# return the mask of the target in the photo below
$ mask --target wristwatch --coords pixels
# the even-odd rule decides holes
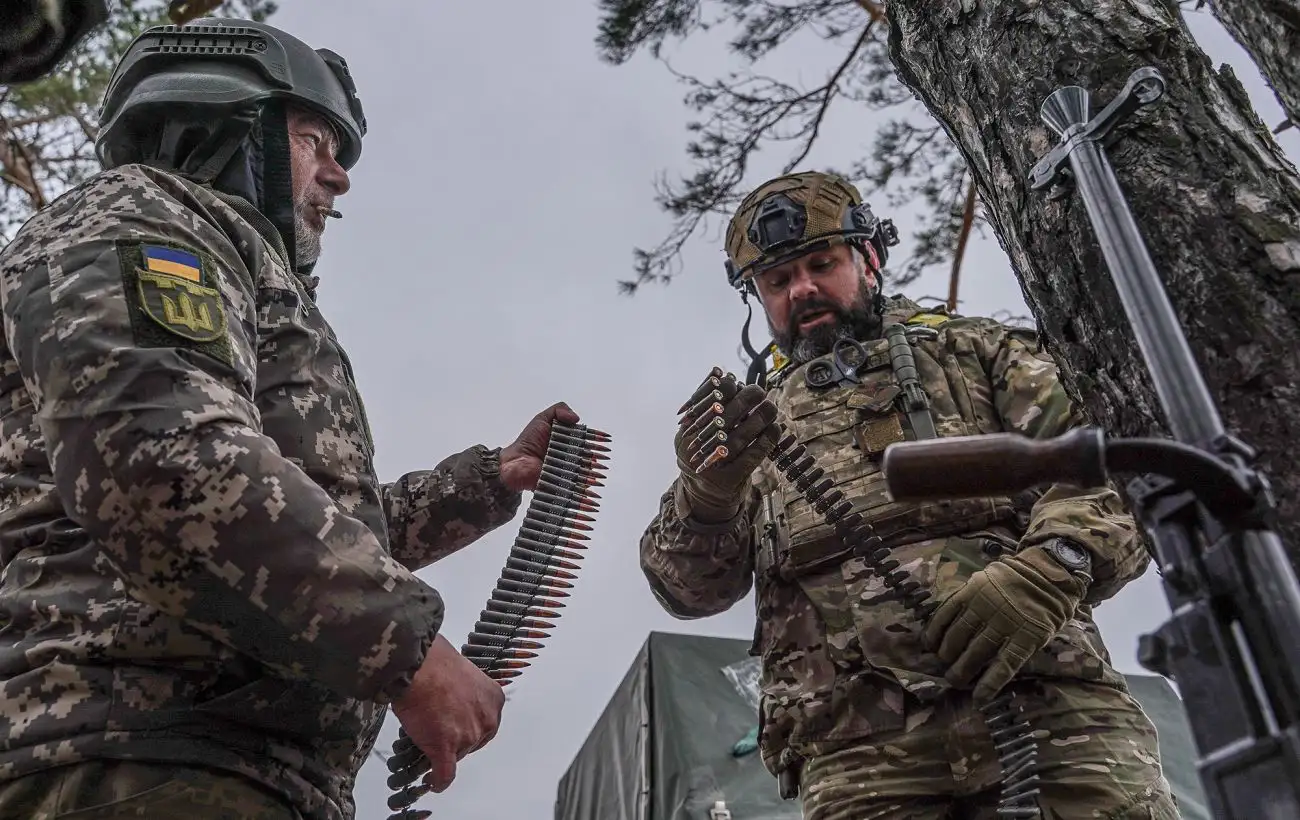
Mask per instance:
[[[1092,563],[1091,555],[1087,550],[1075,543],[1067,539],[1058,537],[1046,542],[1041,545],[1045,553],[1073,575],[1083,576],[1091,581]]]

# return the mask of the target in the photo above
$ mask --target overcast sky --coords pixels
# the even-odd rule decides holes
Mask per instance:
[[[593,42],[597,18],[595,2],[374,3],[363,12],[349,0],[285,0],[273,22],[318,47],[330,47],[348,58],[371,127],[350,193],[337,203],[345,218],[329,224],[321,263],[321,303],[352,357],[378,444],[380,474],[388,481],[475,443],[506,445],[533,414],[556,400],[568,401],[586,422],[615,434],[614,453],[590,552],[573,597],[543,655],[515,686],[495,742],[463,762],[451,791],[420,801],[436,818],[550,820],[558,782],[650,631],[662,630],[749,639],[752,632],[753,598],[714,618],[681,623],[660,610],[637,567],[637,541],[676,470],[671,445],[677,407],[715,362],[744,375],[736,355],[745,308],[725,281],[718,229],[699,234],[685,250],[686,272],[668,287],[650,286],[632,299],[618,294],[614,281],[630,275],[631,249],[659,241],[670,223],[651,201],[658,173],[686,174],[683,92],[662,65],[644,57],[618,68],[599,62]],[[445,635],[459,647],[494,584],[518,527],[518,520],[421,574],[446,598]],[[1151,572],[1098,611],[1098,620],[1120,670],[1135,673],[1136,636],[1160,624],[1169,612]],[[1028,313],[1005,256],[991,235],[972,243],[964,269],[963,314]],[[1214,60],[1231,62],[1270,127],[1283,117],[1255,68],[1207,12],[1189,16],[1195,32]],[[809,164],[850,165],[872,138],[872,115],[840,105]],[[359,778],[357,820],[382,820],[388,815],[385,765],[374,758]],[[805,40],[784,50],[785,77],[813,81],[836,54]],[[684,66],[712,78],[734,67],[728,54],[694,46],[683,51]],[[946,273],[940,269],[905,292],[914,298],[946,293]],[[909,211],[894,211],[903,244],[895,252],[904,256],[913,235]],[[752,186],[787,158],[772,150],[753,171]],[[1300,138],[1293,129],[1280,137],[1293,159],[1300,156]],[[391,717],[378,744],[387,751],[398,729]],[[768,338],[760,315],[754,343]]]

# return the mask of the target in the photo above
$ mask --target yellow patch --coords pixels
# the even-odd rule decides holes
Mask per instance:
[[[140,306],[149,318],[168,331],[195,342],[213,342],[222,338],[226,330],[226,316],[220,292],[216,289],[204,287],[181,277],[137,269],[137,285]]]
[[[141,245],[140,250],[145,269],[153,273],[165,274],[202,285],[204,281],[202,260],[197,254],[187,250],[159,245]]]
[[[933,313],[920,313],[907,320],[904,324],[911,325],[921,325],[932,328],[949,321],[952,317],[946,315]]]
[[[773,364],[771,372],[775,372],[780,370],[788,364],[788,360],[773,343],[769,348],[772,354],[772,360]]]
[[[173,276],[197,283],[201,281],[201,273],[199,269],[165,260],[152,259],[148,260],[149,271]]]

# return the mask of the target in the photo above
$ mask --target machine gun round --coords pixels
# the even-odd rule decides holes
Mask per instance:
[[[862,514],[853,510],[853,505],[820,466],[796,436],[778,423],[780,436],[768,458],[779,473],[794,486],[819,515],[918,620],[924,623],[937,608],[928,591],[906,573]],[[1002,789],[996,810],[999,817],[1034,818],[1041,816],[1035,800],[1038,794],[1038,748],[1013,687],[1007,688],[981,709],[993,739],[1001,767]],[[694,449],[688,460],[698,475],[729,456],[721,388],[724,377],[733,379],[716,366],[684,407],[689,407],[681,421]]]
[[[584,425],[567,425],[553,421],[540,478],[502,572],[461,652],[464,656],[503,687],[511,684],[530,665],[555,625],[579,571],[595,517],[601,496],[592,488],[603,486],[604,463],[609,459],[611,435]],[[425,820],[433,812],[411,808],[430,789],[418,780],[429,771],[429,761],[402,728],[388,760],[390,796],[387,805],[393,813],[387,820]]]
[[[923,621],[937,608],[929,593],[903,569],[862,514],[853,510],[853,502],[845,498],[842,490],[834,489],[834,482],[794,434],[778,423],[780,437],[767,458],[781,475],[796,488],[807,502],[854,552],[883,582],[902,604]],[[694,448],[689,460],[698,475],[728,458],[731,453],[727,443],[721,387],[724,379],[736,379],[715,366],[688,402],[680,423],[686,428],[683,436]]]

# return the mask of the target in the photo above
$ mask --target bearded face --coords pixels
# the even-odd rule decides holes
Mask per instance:
[[[842,339],[869,340],[879,333],[881,321],[873,306],[876,279],[860,252],[846,245],[840,245],[829,250],[812,253],[766,272],[757,279],[760,297],[767,313],[769,330],[778,349],[795,364],[801,364],[831,352],[835,343]]]

